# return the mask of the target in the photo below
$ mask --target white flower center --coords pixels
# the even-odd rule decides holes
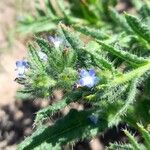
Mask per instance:
[[[61,43],[62,42],[58,40],[57,42],[55,39],[54,44],[57,49],[60,45]]]
[[[87,76],[83,78],[83,84],[86,85],[93,85],[94,82],[92,77],[91,76]]]

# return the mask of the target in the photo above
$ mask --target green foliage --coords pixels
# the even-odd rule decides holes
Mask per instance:
[[[135,33],[140,37],[149,42],[150,42],[150,31],[148,27],[149,26],[147,26],[143,24],[136,18],[130,15],[125,15],[127,21],[130,26]]]
[[[71,95],[67,94],[67,96],[64,96],[65,98],[58,102],[43,109],[37,112],[35,120],[35,124],[43,121],[48,118],[48,117],[53,115],[60,110],[68,105],[69,103],[74,102],[78,100],[82,97],[82,93],[79,91],[74,91],[76,92],[69,94]]]
[[[75,30],[76,30],[88,36],[90,35],[92,37],[100,40],[107,39],[110,37],[103,31],[89,27],[79,26],[80,25],[76,25],[74,26]]]
[[[24,78],[18,78],[17,82],[24,85],[24,88],[18,92],[33,98],[44,98],[48,99],[53,96],[53,91],[58,89],[64,92],[62,100],[53,103],[45,108],[38,111],[35,118],[35,132],[18,145],[18,150],[33,149],[52,149],[59,150],[63,145],[75,142],[86,138],[91,139],[92,137],[102,133],[109,128],[120,123],[125,122],[139,129],[143,137],[145,142],[142,147],[150,148],[149,141],[149,133],[140,125],[135,123],[142,121],[144,125],[148,125],[149,121],[149,91],[150,79],[149,75],[150,69],[150,51],[149,22],[145,20],[143,24],[137,17],[127,14],[120,14],[110,6],[116,5],[116,1],[98,1],[94,0],[82,1],[76,1],[68,0],[68,7],[64,7],[67,3],[61,3],[64,1],[56,1],[56,5],[60,10],[55,9],[54,4],[46,0],[46,10],[42,10],[39,6],[39,1],[37,1],[36,6],[39,18],[35,21],[34,19],[23,29],[28,28],[27,32],[30,31],[37,33],[39,28],[43,31],[47,31],[42,26],[46,26],[48,30],[52,30],[49,25],[54,24],[55,34],[64,41],[59,46],[55,46],[55,43],[46,39],[35,37],[35,42],[29,44],[29,53],[28,57],[29,67]],[[67,115],[60,117],[50,125],[46,124],[49,119],[73,102],[82,103],[90,103],[90,107],[81,111],[71,110]],[[83,86],[79,81],[81,78],[80,71],[84,69],[89,71],[91,68],[95,70],[95,76],[99,79],[95,85],[91,87]],[[124,131],[128,137],[131,144],[112,144],[109,149],[131,149],[140,150],[141,146],[127,130]],[[46,61],[42,60],[39,55],[39,50],[48,56]],[[91,115],[97,116],[95,123],[89,119]],[[41,18],[42,24],[38,27],[36,26]],[[57,27],[58,20],[64,20]],[[47,25],[43,20],[47,21],[51,20]],[[145,17],[147,16],[148,8],[146,10]],[[36,24],[33,29],[33,23]],[[90,79],[86,79],[88,83]],[[77,3],[79,7],[76,7]],[[97,5],[99,3],[102,5]]]
[[[136,91],[137,82],[138,82],[136,78],[134,81],[133,80],[129,88],[129,92],[126,100],[124,104],[120,109],[119,111],[118,109],[118,111],[113,118],[112,117],[110,121],[109,119],[109,125],[111,126],[117,123],[117,120],[119,122],[120,121],[122,116],[126,114],[127,110],[130,106],[131,105],[134,103],[135,97],[137,93],[136,94],[137,90]]]
[[[132,144],[128,145],[130,144],[120,144],[116,143],[114,144],[110,144],[110,147],[107,149],[111,150],[115,150],[124,149],[122,150],[126,149],[124,150],[128,149],[131,150],[129,149],[134,150],[142,150],[140,149],[145,150],[149,150],[150,146],[149,148],[150,144],[150,132],[149,132],[145,129],[144,128],[141,124],[138,123],[137,126],[140,133],[141,133],[144,140],[144,144],[140,143],[138,143],[138,140],[137,142],[136,137],[133,137],[135,136],[131,134],[128,130],[124,130],[124,132],[128,138],[130,143]]]
[[[110,147],[107,149],[112,150],[133,150],[132,146],[129,144],[124,144],[112,143],[114,144],[111,143]]]
[[[38,0],[34,0],[36,12],[36,15],[34,15],[27,13],[28,14],[20,17],[21,18],[18,22],[17,27],[17,32],[19,32],[23,34],[36,33],[37,33],[50,30],[55,30],[59,22],[62,22],[68,25],[76,24],[89,25],[95,25],[98,27],[102,25],[105,22],[103,21],[108,19],[109,11],[109,6],[114,6],[117,4],[116,0],[90,0],[86,1],[76,0],[77,1],[71,0],[65,0],[67,1],[61,0],[45,0],[43,1],[44,5],[44,8],[41,8],[41,2]]]
[[[120,15],[114,8],[110,8],[110,13],[111,11],[110,16],[114,23],[119,25],[120,26],[126,31],[130,33],[131,32],[132,32],[129,25],[128,24],[124,16],[125,15]]]
[[[106,127],[106,124],[103,120],[103,124],[100,122],[96,124],[98,125],[91,125],[89,121],[88,120],[88,116],[91,114],[92,110],[88,111],[83,111],[71,110],[68,115],[67,115],[62,119],[58,120],[55,124],[49,127],[46,127],[44,130],[40,131],[35,131],[32,136],[27,139],[20,145],[18,149],[25,149],[23,150],[29,149],[33,149],[44,142],[48,143],[51,145],[55,146],[59,143],[63,144],[67,144],[69,142],[77,140],[78,138],[82,138],[89,137],[96,135],[97,133],[101,131]],[[57,138],[58,140],[58,141],[56,140]],[[52,149],[54,148],[55,150],[54,146]]]
[[[122,58],[125,62],[126,61],[133,66],[137,66],[135,65],[139,66],[148,62],[149,61],[142,58],[140,58],[135,55],[131,54],[131,53],[116,49],[115,48],[105,44],[106,43],[101,42],[97,42],[102,46],[102,49],[107,51],[118,57]]]

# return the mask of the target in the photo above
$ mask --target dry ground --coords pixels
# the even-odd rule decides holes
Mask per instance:
[[[8,44],[8,35],[15,26],[16,14],[16,4],[15,0],[1,0],[0,3],[0,105],[4,105],[12,103],[14,100],[15,92],[18,87],[17,83],[14,82],[15,76],[15,64],[16,60],[21,59],[26,55],[25,47],[22,41],[16,40],[15,40],[11,47]]]
[[[13,111],[11,110],[15,110],[15,102],[14,104],[15,98],[15,93],[18,87],[18,84],[14,82],[15,76],[15,64],[16,60],[20,59],[26,55],[25,47],[22,41],[20,40],[15,40],[12,46],[8,46],[8,36],[10,32],[14,27],[15,26],[16,14],[16,1],[14,0],[1,0],[0,3],[0,130],[0,150],[13,150],[17,149],[15,143],[11,143],[11,139],[15,139],[19,135],[15,134],[15,129],[19,129],[16,124],[15,126],[12,118],[16,118],[13,115]],[[16,117],[20,115],[18,110],[18,113],[16,113]]]

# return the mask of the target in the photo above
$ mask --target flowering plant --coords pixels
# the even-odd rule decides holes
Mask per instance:
[[[147,135],[145,147],[149,149],[149,144],[147,141],[149,135],[145,129],[135,123],[142,121],[144,126],[148,126],[150,120],[147,116],[149,115],[149,107],[145,107],[150,104],[149,97],[149,80],[150,62],[149,58],[150,42],[150,31],[146,14],[142,23],[138,18],[128,14],[121,15],[111,8],[110,9],[109,17],[113,20],[112,24],[105,29],[105,34],[102,34],[101,30],[75,24],[69,27],[61,23],[57,26],[56,36],[50,36],[46,39],[35,37],[36,43],[29,45],[29,55],[26,69],[26,63],[21,61],[16,63],[19,71],[21,66],[21,77],[19,72],[18,83],[23,84],[24,88],[17,92],[29,97],[36,98],[45,98],[49,99],[57,89],[63,91],[63,96],[62,100],[56,102],[38,111],[35,117],[35,125],[36,131],[29,137],[24,140],[18,147],[19,150],[42,149],[60,150],[63,145],[70,144],[80,139],[89,138],[89,139],[120,123],[125,122],[130,125],[139,128],[143,135]],[[68,114],[60,118],[51,125],[51,126],[47,124],[48,118],[52,117],[61,110],[72,103],[72,102],[83,103],[85,102],[89,104],[88,108],[79,111],[74,109],[71,109]],[[141,147],[139,146],[133,137],[132,139],[130,135],[126,130],[126,133],[131,140],[131,145],[127,148],[138,149]],[[117,149],[120,145],[115,144],[109,148],[112,149]],[[118,27],[118,31],[115,31],[113,23]],[[126,145],[121,145],[122,147],[126,147]]]

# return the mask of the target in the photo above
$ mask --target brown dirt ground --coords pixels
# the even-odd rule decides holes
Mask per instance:
[[[15,126],[14,123],[14,118],[21,117],[21,111],[15,114],[14,116],[13,111],[14,110],[16,110],[15,105],[15,95],[16,91],[19,86],[15,81],[14,83],[15,75],[15,64],[16,60],[21,59],[26,55],[25,47],[22,41],[18,40],[14,40],[13,46],[9,46],[8,40],[8,36],[11,30],[15,27],[16,9],[16,0],[1,0],[0,3],[0,130],[0,150],[14,150],[16,149],[16,145],[11,140],[16,138],[20,135],[16,134],[15,130],[20,128],[17,128],[17,123]]]
[[[0,87],[0,105],[5,105],[14,102],[14,98],[17,87],[18,89],[18,84],[14,82],[15,76],[15,64],[16,60],[21,59],[26,55],[25,47],[23,43],[24,42],[18,41],[20,40],[15,40],[12,46],[8,46],[8,35],[11,30],[15,26],[16,10],[15,0],[9,0],[5,1],[4,0],[0,1],[0,44]]]

